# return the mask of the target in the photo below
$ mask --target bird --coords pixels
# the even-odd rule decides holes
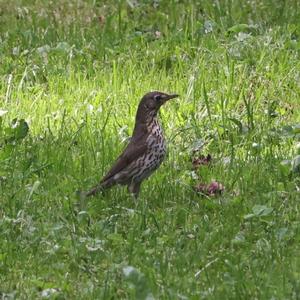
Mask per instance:
[[[110,188],[115,185],[127,185],[128,192],[136,198],[138,198],[142,182],[152,174],[162,163],[166,155],[166,144],[162,128],[158,120],[158,113],[161,107],[169,100],[178,97],[178,94],[168,94],[157,91],[153,91],[144,95],[140,101],[136,114],[135,120],[135,124],[132,136],[128,144],[107,173],[100,181],[97,185],[85,193],[85,197],[93,196],[102,191]]]

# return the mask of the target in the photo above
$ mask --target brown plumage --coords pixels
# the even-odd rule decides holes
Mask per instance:
[[[91,196],[102,190],[109,188],[116,184],[127,185],[130,193],[137,197],[139,193],[141,182],[148,177],[159,167],[165,156],[166,152],[166,146],[162,130],[157,119],[157,114],[161,106],[170,99],[178,97],[178,95],[174,94],[169,95],[161,92],[149,92],[141,100],[137,110],[134,131],[129,143],[109,171],[100,182],[100,183],[84,195],[87,196]]]

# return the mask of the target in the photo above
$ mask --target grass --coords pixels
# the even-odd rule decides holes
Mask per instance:
[[[251,1],[115,1],[59,1],[0,1],[0,193],[0,293],[3,299],[111,299],[115,298],[144,299],[298,299],[300,292],[300,206],[298,169],[300,104],[300,30],[298,1],[255,0]],[[94,198],[81,210],[77,208],[76,189],[87,189],[101,178],[124,146],[132,131],[135,113],[140,97],[151,89],[178,93],[182,96],[162,109],[161,118],[169,144],[169,157],[157,172],[143,184],[140,200],[136,203],[121,186]],[[226,187],[223,195],[212,197],[197,194],[193,187],[200,182],[207,183],[215,179]],[[200,154],[212,154],[213,164],[193,171],[191,159]],[[194,154],[193,149],[200,145],[201,150]],[[11,123],[17,117],[20,123]]]

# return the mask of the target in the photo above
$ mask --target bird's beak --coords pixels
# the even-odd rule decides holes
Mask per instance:
[[[171,99],[179,97],[179,95],[177,94],[171,94],[169,95],[165,95],[164,100],[165,101],[167,101]]]

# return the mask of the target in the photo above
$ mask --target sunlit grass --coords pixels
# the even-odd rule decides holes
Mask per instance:
[[[50,2],[22,1],[0,2],[0,294],[5,298],[37,298],[42,297],[86,299],[130,298],[143,299],[152,296],[158,299],[297,299],[300,287],[299,274],[299,175],[297,164],[300,113],[299,12],[297,1],[201,1],[123,1],[113,4],[109,1],[61,1],[60,5]],[[78,205],[75,191],[88,189],[102,177],[125,145],[132,131],[136,109],[140,98],[150,90],[179,93],[180,98],[163,107],[160,115],[168,143],[168,158],[157,172],[143,184],[140,200],[136,203],[123,187],[117,187],[90,200],[82,209]],[[211,197],[197,194],[193,187],[199,183],[210,183],[214,179],[226,187],[222,195]],[[30,129],[26,137],[17,139],[10,126],[14,118],[25,119]],[[192,157],[202,154],[212,156],[212,164],[193,171]]]

